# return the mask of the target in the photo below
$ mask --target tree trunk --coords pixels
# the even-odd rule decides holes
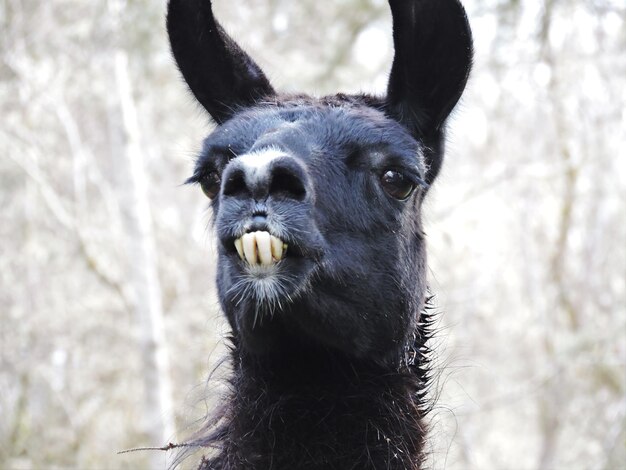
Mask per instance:
[[[171,387],[169,372],[169,365],[165,341],[161,289],[158,277],[156,251],[147,192],[146,176],[135,103],[133,98],[128,69],[128,58],[126,52],[118,49],[115,53],[115,75],[122,116],[122,125],[127,181],[127,200],[125,206],[127,213],[127,229],[132,288],[134,295],[134,307],[140,327],[140,340],[142,360],[142,372],[145,391],[144,428],[151,445],[165,445],[173,436],[175,429],[172,410]],[[164,455],[157,453],[152,457],[151,468],[163,467]]]

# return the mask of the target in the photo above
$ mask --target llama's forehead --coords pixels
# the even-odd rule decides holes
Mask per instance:
[[[400,124],[386,116],[383,112],[368,106],[348,105],[341,106],[313,104],[307,104],[274,106],[264,105],[241,112],[215,130],[205,141],[200,164],[214,154],[221,153],[230,158],[257,151],[264,148],[281,148],[306,160],[313,156],[323,155],[326,161],[345,159],[353,150],[370,148],[384,151],[388,149],[398,158],[404,158],[419,169],[423,167],[421,145]]]

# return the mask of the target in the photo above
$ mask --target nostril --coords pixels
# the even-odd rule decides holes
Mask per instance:
[[[289,168],[279,167],[273,169],[269,193],[273,195],[282,195],[299,200],[303,200],[306,194],[306,190],[302,179]]]
[[[243,171],[238,170],[229,175],[224,183],[223,192],[224,196],[250,196],[250,192],[247,186],[245,181],[245,177]]]

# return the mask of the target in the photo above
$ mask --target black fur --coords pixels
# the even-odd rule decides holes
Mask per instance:
[[[189,447],[219,450],[218,456],[212,459],[203,458],[199,470],[228,469],[420,469],[424,458],[423,437],[427,430],[423,418],[430,409],[430,402],[424,399],[430,380],[429,371],[430,351],[427,345],[433,331],[432,318],[428,304],[421,316],[411,346],[404,352],[402,364],[394,371],[366,362],[356,361],[335,352],[310,350],[290,341],[286,342],[287,355],[276,354],[259,361],[257,357],[242,353],[235,339],[231,338],[234,370],[229,384],[230,397],[193,440],[188,443]]]
[[[470,73],[473,52],[471,31],[464,11],[457,0],[390,0],[394,27],[395,56],[391,71],[386,103],[390,113],[411,130],[413,134],[425,144],[429,166],[427,180],[430,184],[440,171],[443,155],[444,122],[460,98]]]
[[[191,444],[213,449],[201,463],[203,469],[418,469],[423,461],[426,367],[425,352],[429,320],[424,311],[426,300],[426,255],[420,215],[422,201],[442,162],[444,122],[463,91],[471,65],[471,35],[463,8],[457,0],[391,0],[396,53],[386,97],[336,95],[323,98],[277,95],[259,68],[215,23],[208,0],[170,0],[167,24],[174,56],[191,90],[219,125],[207,138],[190,183],[222,180],[211,202],[219,251],[217,284],[221,306],[232,328],[232,376],[230,392],[221,410]],[[264,229],[289,244],[288,255],[268,273],[252,272],[237,256],[233,242],[256,225],[260,213]],[[271,148],[281,152],[254,181],[247,177],[246,156]],[[414,191],[405,199],[391,193],[383,178],[390,170]]]
[[[176,0],[170,2],[167,18],[167,26],[172,50],[180,70],[188,85],[198,101],[203,105],[217,123],[221,123],[230,118],[238,107],[251,105],[259,98],[274,95],[273,88],[259,67],[223,30],[213,15],[210,0]]]

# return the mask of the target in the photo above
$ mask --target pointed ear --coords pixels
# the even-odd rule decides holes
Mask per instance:
[[[167,26],[172,52],[180,70],[192,93],[218,124],[230,118],[238,108],[252,105],[260,99],[275,95],[274,90],[260,68],[224,31],[214,18],[210,0],[170,0],[168,5]]]
[[[471,32],[465,11],[459,0],[389,0],[392,12],[395,55],[389,80],[386,107],[388,113],[403,124],[417,137],[425,141],[429,145],[440,145],[444,122],[458,101],[465,87],[471,67],[473,53]],[[430,162],[432,171],[429,179],[434,179],[441,163],[441,151],[433,151],[431,157],[440,160]]]

